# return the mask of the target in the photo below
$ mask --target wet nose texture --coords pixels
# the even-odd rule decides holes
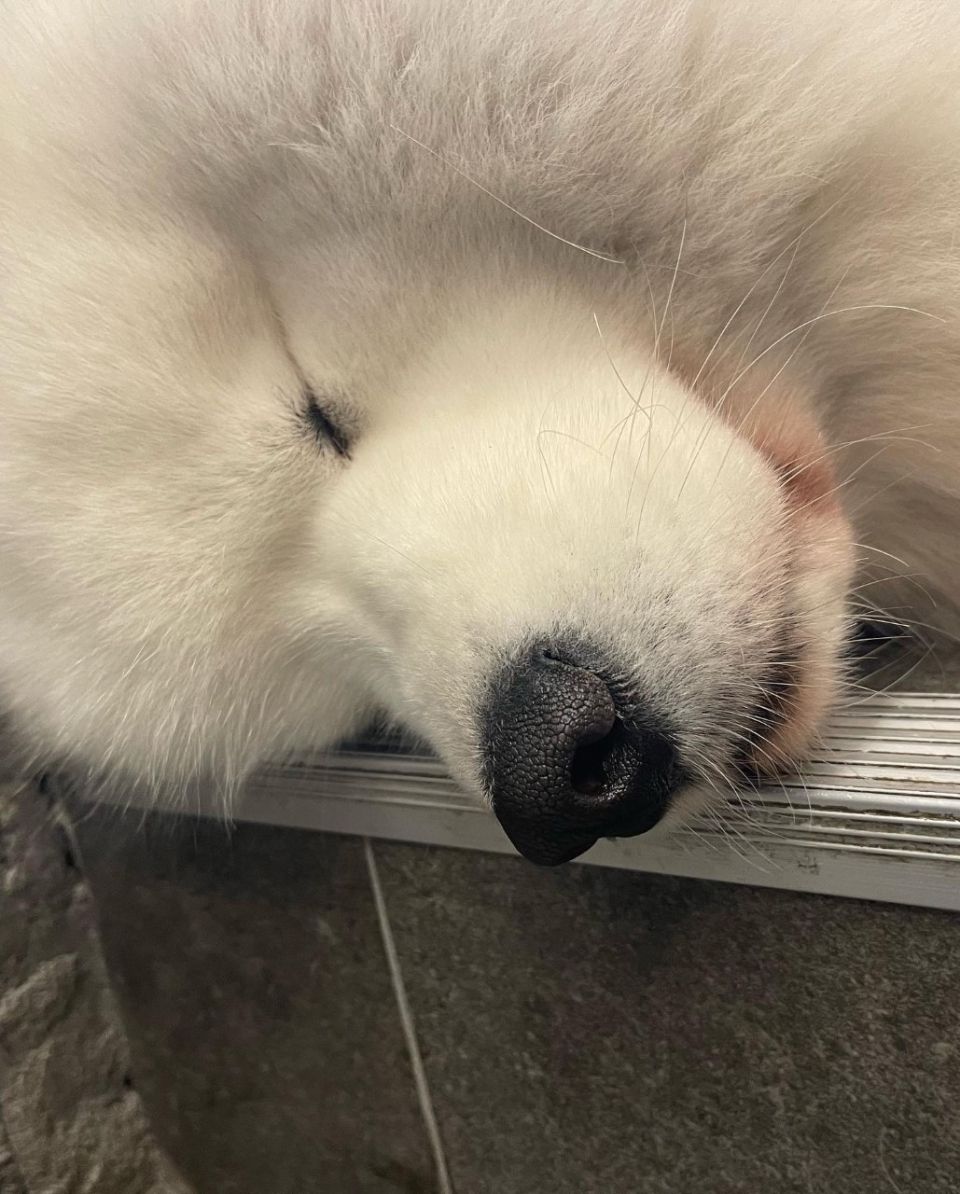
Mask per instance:
[[[492,686],[484,727],[486,773],[495,812],[512,843],[529,861],[554,866],[577,857],[603,836],[632,836],[649,830],[662,816],[682,777],[675,748],[667,731],[635,706],[623,714],[601,674],[566,653],[561,657],[550,649],[538,647],[507,667]]]

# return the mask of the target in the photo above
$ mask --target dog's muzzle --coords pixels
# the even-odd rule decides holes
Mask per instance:
[[[633,704],[622,710],[601,673],[569,654],[538,645],[507,665],[491,685],[484,726],[484,758],[486,777],[496,815],[516,849],[529,860],[542,865],[557,865],[579,856],[602,837],[634,836],[650,830],[661,818],[684,777],[670,733]]]

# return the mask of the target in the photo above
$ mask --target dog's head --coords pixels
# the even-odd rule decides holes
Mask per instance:
[[[744,771],[782,767],[805,750],[836,690],[850,568],[850,543],[815,427],[781,378],[736,377],[706,389],[694,370],[669,367],[652,328],[585,298],[559,280],[500,284],[475,269],[428,300],[414,281],[399,300],[368,286],[369,303],[343,306],[335,278],[317,295],[303,282],[271,286],[211,240],[154,223],[95,221],[69,235],[33,210],[5,304],[0,422],[0,698],[38,749],[165,785],[205,772],[230,783],[266,756],[333,743],[379,715],[432,745],[467,788],[491,803],[518,849],[538,862],[562,862],[606,835],[635,834],[694,812]],[[403,321],[389,315],[398,300],[410,303]]]

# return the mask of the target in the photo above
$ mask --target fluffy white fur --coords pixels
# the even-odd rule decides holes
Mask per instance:
[[[785,721],[750,745],[762,763],[801,756],[835,695],[855,588],[892,614],[955,631],[960,593],[960,432],[956,395],[960,373],[960,7],[952,0],[354,0],[14,0],[0,17],[0,699],[35,752],[166,785],[211,772],[230,784],[263,757],[332,742],[381,715],[432,743],[467,787],[481,794],[477,716],[485,684],[518,640],[572,631],[606,647],[629,682],[672,718],[701,790],[722,788],[784,648],[794,661]],[[353,442],[349,461],[312,437],[302,416],[306,383]]]

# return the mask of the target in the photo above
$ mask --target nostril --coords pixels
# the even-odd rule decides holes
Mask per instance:
[[[583,795],[594,795],[599,793],[609,781],[611,761],[623,743],[626,733],[623,723],[615,717],[611,727],[600,736],[585,735],[572,757],[570,771],[571,783],[575,791]]]
[[[565,664],[569,662],[559,653],[551,647],[545,646],[540,646],[534,649],[533,656],[534,660],[548,664]]]

